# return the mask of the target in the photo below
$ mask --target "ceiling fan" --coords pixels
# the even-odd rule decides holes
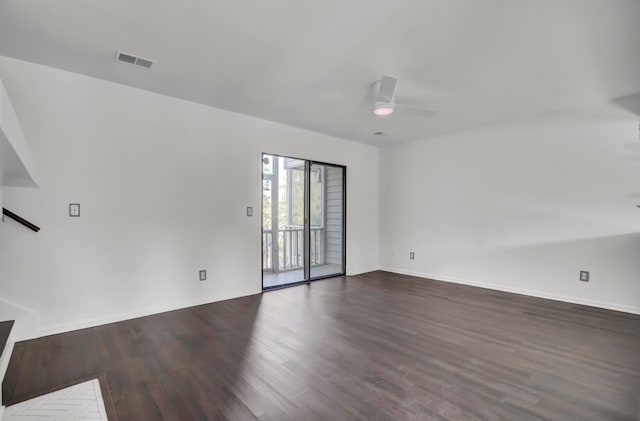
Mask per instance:
[[[435,111],[408,104],[399,103],[395,102],[395,92],[398,79],[390,76],[382,75],[381,79],[372,84],[374,100],[370,107],[373,113],[377,116],[382,117],[391,115],[395,112],[423,117],[429,117],[433,115]]]

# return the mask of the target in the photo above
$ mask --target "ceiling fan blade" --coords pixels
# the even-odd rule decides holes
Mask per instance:
[[[400,104],[396,103],[394,107],[396,112],[413,115],[421,117],[430,117],[434,115],[435,111],[408,104]]]
[[[378,101],[382,102],[389,103],[393,102],[395,90],[397,79],[393,77],[383,75],[380,81],[379,92],[378,97]]]

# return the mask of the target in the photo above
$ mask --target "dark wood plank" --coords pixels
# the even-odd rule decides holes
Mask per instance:
[[[17,343],[2,389],[6,402],[98,372],[105,373],[119,420],[163,419],[170,420],[282,420],[349,419],[380,420],[423,419],[448,420],[637,420],[640,384],[640,316],[378,271],[351,277],[341,277],[259,295],[185,309],[84,330]]]
[[[9,321],[4,321],[0,322],[0,356],[4,350],[9,338],[12,328],[14,324],[14,320],[7,320]]]

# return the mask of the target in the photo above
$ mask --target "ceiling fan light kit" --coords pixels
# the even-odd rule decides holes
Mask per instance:
[[[373,113],[378,116],[387,116],[393,113],[394,109],[394,104],[392,103],[387,103],[378,101],[374,104],[373,109]]]

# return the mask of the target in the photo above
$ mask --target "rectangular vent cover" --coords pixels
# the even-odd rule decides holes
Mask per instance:
[[[135,65],[147,69],[151,69],[155,62],[156,61],[144,58],[117,50],[116,52],[115,61]]]

